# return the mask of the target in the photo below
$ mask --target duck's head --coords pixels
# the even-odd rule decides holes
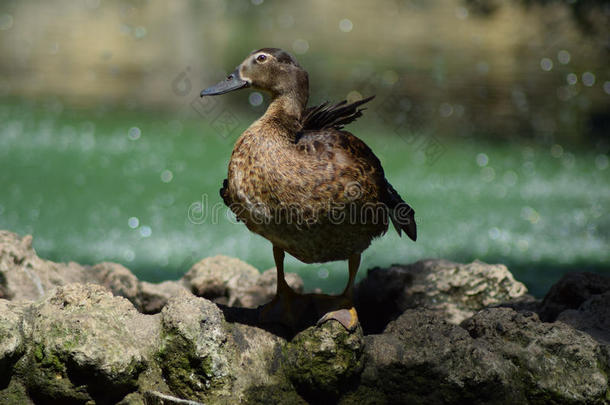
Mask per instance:
[[[289,53],[277,48],[263,48],[253,52],[223,81],[202,91],[200,96],[220,95],[231,91],[249,87],[269,92],[274,97],[289,95],[299,98],[305,98],[305,104],[308,94],[308,74]]]

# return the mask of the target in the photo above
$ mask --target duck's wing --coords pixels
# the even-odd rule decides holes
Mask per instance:
[[[364,108],[357,108],[371,100],[376,96],[371,96],[349,104],[345,100],[330,106],[328,102],[306,109],[304,116],[302,130],[319,130],[332,128],[340,130],[346,125],[352,122],[361,116]]]
[[[385,205],[390,219],[400,237],[403,231],[415,242],[417,236],[417,230],[414,210],[403,199],[385,177],[384,171],[378,158],[364,142],[349,132],[331,128],[327,129],[301,132],[296,141],[296,149],[307,157],[303,161],[314,166],[315,175],[307,175],[301,176],[309,195],[321,196],[325,200],[338,204],[353,202],[353,196],[357,195],[364,203],[381,203]],[[307,186],[309,178],[315,186]],[[318,161],[323,163],[319,167],[315,166]],[[343,194],[345,198],[335,197]]]
[[[387,209],[387,213],[399,236],[404,231],[412,240],[416,241],[417,235],[414,211],[403,199],[387,180],[382,166],[378,158],[366,143],[347,131],[337,130],[333,128],[328,129],[301,132],[296,141],[296,150],[305,156],[300,160],[306,165],[310,165],[316,173],[309,175],[305,171],[299,178],[308,195],[315,195],[332,204],[348,204],[354,201],[355,195],[362,202],[366,204],[382,203]]]

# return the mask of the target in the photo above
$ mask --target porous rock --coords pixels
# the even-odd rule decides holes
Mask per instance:
[[[364,366],[364,341],[361,328],[357,327],[355,331],[349,332],[340,324],[334,321],[330,321],[318,326],[311,327],[296,335],[292,341],[286,345],[284,352],[286,373],[299,393],[309,400],[318,403],[335,401],[342,393],[357,384],[357,380]]]
[[[0,299],[0,389],[5,388],[9,382],[13,372],[13,366],[23,354],[25,350],[24,339],[21,322],[25,306],[2,299]]]
[[[275,293],[276,273],[274,268],[261,274],[258,270],[241,260],[224,256],[217,256],[203,259],[195,264],[180,280],[151,283],[139,280],[129,269],[118,263],[105,262],[90,266],[83,266],[76,263],[58,263],[41,259],[33,249],[31,236],[22,237],[12,232],[0,231],[0,298],[15,300],[35,300],[47,296],[55,287],[73,283],[92,283],[102,285],[115,295],[128,299],[140,312],[151,314],[160,312],[167,303],[169,299],[186,291],[224,305],[255,308],[270,301]],[[303,292],[303,282],[297,274],[286,273],[286,281],[296,292]]]
[[[182,279],[184,285],[189,287],[192,293],[198,296],[206,298],[220,304],[231,306],[250,308],[255,308],[270,301],[276,293],[276,273],[275,269],[268,270],[261,274],[256,268],[238,259],[219,255],[204,259],[195,264],[185,275]],[[301,292],[303,288],[303,283],[300,277],[293,273],[287,273],[286,278],[287,283],[297,292]]]
[[[582,304],[593,296],[603,294],[610,291],[610,277],[599,274],[583,272],[581,273],[569,273],[563,276],[558,282],[553,285],[545,296],[543,300],[539,311],[541,319],[547,322],[551,322],[555,321],[561,312],[570,309],[578,309]]]
[[[32,237],[28,235],[21,237],[14,233],[0,230],[0,298],[15,300],[35,300],[41,298],[55,287],[73,282],[86,282],[86,276],[83,271],[83,266],[76,263],[57,263],[41,259],[37,255],[32,246]]]
[[[608,370],[599,345],[592,337],[561,322],[551,323],[541,322],[537,314],[528,311],[519,313],[507,308],[489,308],[481,311],[471,318],[464,321],[463,326],[474,339],[483,340],[490,345],[490,351],[496,353],[516,367],[515,373],[516,381],[512,388],[521,391],[521,395],[531,403],[604,404],[609,398],[607,374]]]
[[[100,403],[112,403],[136,388],[139,373],[145,368],[145,354],[152,351],[159,334],[158,324],[153,318],[140,314],[127,299],[114,296],[104,288],[96,285],[69,284],[58,288],[45,299],[33,306],[31,314],[25,323],[25,333],[28,337],[28,352],[24,363],[25,383],[30,394],[38,401],[45,402],[56,401],[70,403],[94,400]]]
[[[609,278],[585,274],[567,276],[550,291],[541,307],[503,266],[475,262],[464,265],[438,260],[374,270],[357,286],[358,308],[365,335],[359,330],[351,334],[334,321],[307,328],[289,339],[257,321],[257,309],[221,307],[190,292],[206,295],[220,303],[256,307],[271,298],[275,291],[274,270],[260,274],[240,260],[218,257],[203,260],[184,279],[156,284],[141,282],[125,267],[113,263],[85,266],[47,262],[37,257],[31,246],[31,239],[0,231],[0,293],[11,301],[0,299],[0,404],[202,404],[304,404],[308,403],[385,404],[471,403],[476,404],[607,404],[610,400],[607,377],[610,373],[610,347],[608,339]],[[290,282],[296,290],[302,282],[295,276]],[[539,306],[545,321],[538,319]],[[100,285],[84,284],[85,279]]]
[[[557,321],[570,325],[574,328],[585,332],[600,342],[610,346],[610,291],[601,294],[595,295],[582,303],[577,309],[567,309],[561,312],[557,317]]]
[[[549,324],[541,322],[533,312],[520,313],[508,308],[489,308],[479,312],[459,326],[447,322],[437,310],[408,310],[396,320],[390,323],[383,334],[366,336],[367,361],[360,385],[356,391],[345,396],[341,403],[351,403],[360,398],[363,404],[384,403],[422,404],[433,403],[513,404],[517,403],[532,404],[605,404],[608,399],[607,365],[601,346],[589,336],[562,323]]]
[[[376,268],[369,270],[368,274],[356,287],[356,307],[365,328],[365,333],[378,333],[391,321],[408,309],[425,307],[443,312],[449,322],[457,324],[481,309],[493,305],[525,297],[528,290],[523,284],[515,279],[504,265],[492,265],[477,261],[467,264],[460,264],[444,260],[424,260],[408,265],[394,265],[386,269]]]

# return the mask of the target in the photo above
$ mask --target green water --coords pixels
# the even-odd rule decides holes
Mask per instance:
[[[34,236],[34,245],[40,256],[54,260],[88,263],[116,260],[134,271],[140,278],[151,281],[180,278],[194,262],[211,255],[223,254],[240,258],[263,270],[273,266],[270,244],[228,217],[218,194],[235,138],[253,117],[237,113],[237,128],[229,134],[207,117],[200,117],[188,108],[173,114],[111,113],[101,110],[65,111],[59,103],[37,106],[21,102],[0,102],[0,228]],[[364,253],[360,277],[371,267],[412,262],[422,258],[441,257],[459,261],[480,260],[505,263],[538,296],[568,270],[589,270],[610,274],[610,171],[607,157],[596,152],[564,146],[540,146],[533,143],[495,144],[464,137],[454,140],[396,136],[391,129],[380,130],[372,112],[368,122],[353,125],[349,128],[370,145],[383,163],[388,179],[417,212],[418,242],[399,237],[392,231],[377,241]],[[320,288],[328,292],[341,291],[347,278],[346,262],[305,265],[289,257],[286,270],[298,272],[305,280],[307,289]],[[201,204],[207,216],[201,215]]]

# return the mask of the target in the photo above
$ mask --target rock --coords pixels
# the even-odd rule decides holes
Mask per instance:
[[[519,313],[507,308],[492,308],[483,310],[464,322],[463,326],[474,339],[484,341],[489,344],[490,350],[515,366],[513,389],[533,403],[579,403],[604,404],[609,397],[606,362],[601,356],[599,344],[588,335],[559,322],[555,323],[545,323],[540,321],[537,314],[530,312]]]
[[[236,259],[217,257],[199,261],[183,279],[156,284],[139,281],[126,267],[112,263],[85,266],[48,262],[37,257],[31,246],[31,239],[0,231],[0,294],[12,300],[0,299],[0,404],[68,403],[73,404],[229,404],[238,403],[291,404],[322,403],[357,404],[421,403],[472,404],[607,404],[610,400],[607,377],[610,373],[610,295],[608,278],[587,274],[567,276],[549,291],[543,305],[532,299],[504,266],[476,262],[464,265],[438,260],[374,270],[356,287],[362,329],[350,334],[334,321],[310,327],[291,337],[260,321],[257,307],[275,295],[275,270],[259,275],[256,269]],[[287,276],[294,290],[302,290],[302,281],[296,276]],[[551,322],[540,322],[537,310]],[[90,280],[99,285],[72,282]],[[219,303],[192,294],[191,290]]]
[[[275,268],[272,268],[265,271],[257,277],[254,284],[247,288],[241,300],[242,306],[248,308],[255,308],[271,301],[276,294],[277,280],[277,272]],[[285,273],[285,279],[288,284],[295,292],[302,293],[304,288],[303,280],[295,273]]]
[[[170,393],[163,393],[163,403],[179,403],[167,395],[204,403],[267,403],[271,404],[304,403],[292,386],[281,366],[283,362],[282,346],[287,342],[280,337],[259,328],[238,323],[230,324],[226,323],[219,308],[208,300],[188,294],[182,294],[172,298],[161,313],[163,326],[162,341],[157,357],[161,366],[163,379],[167,382]],[[147,391],[146,397],[158,396]]]
[[[609,291],[599,295],[594,295],[586,301],[581,304],[578,309],[568,309],[561,312],[557,317],[557,321],[570,325],[574,328],[585,332],[600,342],[610,346],[610,291]]]
[[[183,278],[185,285],[190,286],[191,292],[196,295],[202,297],[230,306],[240,306],[240,298],[249,286],[254,285],[259,275],[258,270],[241,260],[220,255],[204,259],[198,262],[187,272]]]
[[[379,333],[389,321],[396,318],[407,309],[424,307],[442,311],[449,322],[457,324],[484,307],[513,300],[526,295],[527,290],[525,286],[516,280],[504,265],[489,265],[478,261],[468,264],[459,264],[444,260],[426,260],[403,266],[394,265],[387,269],[374,268],[368,272],[367,277],[357,284],[355,296],[356,306],[362,323],[365,327],[365,333]]]
[[[604,404],[608,394],[607,369],[600,355],[600,347],[592,338],[563,324],[548,324],[541,322],[535,313],[518,313],[508,308],[488,308],[463,321],[462,327],[447,322],[438,311],[422,310],[408,310],[396,320],[390,323],[383,334],[366,336],[367,363],[358,389],[344,398],[343,404],[360,397],[363,403],[468,403],[480,404],[549,403],[574,404],[581,403]]]
[[[245,325],[238,323],[228,324],[232,340],[235,342],[238,354],[233,374],[235,378],[233,388],[240,403],[267,404],[307,404],[304,400],[297,394],[282,367],[284,357],[282,348],[286,345],[286,341],[280,337],[257,327]]]
[[[172,297],[188,291],[182,282],[174,281],[166,281],[159,283],[152,283],[141,281],[128,269],[118,263],[104,262],[86,269],[90,281],[98,283],[106,288],[115,295],[127,298],[141,313],[152,314],[159,313]]]
[[[255,308],[268,302],[275,296],[277,276],[275,269],[266,270],[261,276],[258,270],[241,260],[224,256],[216,256],[201,260],[192,267],[182,279],[184,284],[195,295],[206,298],[223,305],[250,308]],[[286,281],[295,291],[302,292],[303,283],[300,277],[293,273],[286,273]]]
[[[553,285],[543,300],[539,313],[542,320],[546,322],[551,322],[555,321],[560,313],[568,309],[577,309],[586,301],[594,295],[598,295],[610,291],[610,277],[604,276],[597,274],[584,272],[582,273],[569,273],[560,279],[560,281]]]
[[[218,307],[208,300],[188,294],[183,294],[171,299],[161,312],[163,329],[162,340],[158,355],[162,365],[163,375],[170,389],[180,397],[200,400],[204,401],[212,397],[227,396],[231,395],[231,371],[234,365],[235,350],[226,330],[223,325],[224,319]]]
[[[312,402],[333,402],[345,391],[356,384],[364,365],[363,353],[364,349],[364,341],[362,331],[359,326],[353,333],[348,333],[342,325],[334,321],[330,321],[318,326],[311,327],[296,335],[292,341],[285,348],[285,361],[286,373],[299,393]]]
[[[137,308],[142,312],[148,314],[153,314],[161,312],[171,297],[177,296],[189,292],[181,283],[174,281],[164,281],[166,282],[156,283],[140,282],[138,294],[134,301]]]
[[[187,289],[198,295],[226,305],[254,308],[271,300],[275,294],[276,271],[269,270],[261,275],[255,268],[240,260],[223,256],[204,259],[194,265],[180,281],[166,281],[158,284],[139,281],[130,270],[117,263],[106,262],[91,266],[82,266],[76,263],[57,263],[40,259],[33,250],[31,236],[20,237],[12,232],[0,231],[0,298],[15,300],[35,300],[43,297],[55,287],[73,283],[95,283],[104,286],[114,294],[128,299],[140,312],[152,314],[160,312],[170,298],[183,292]],[[302,291],[303,283],[300,277],[293,273],[286,273],[287,281],[295,291]]]
[[[362,383],[356,392],[346,398],[345,403],[362,397],[363,404],[386,403],[398,403],[402,404],[417,403],[471,403],[476,404],[499,403],[519,403],[520,398],[514,391],[512,385],[512,376],[517,368],[489,350],[489,346],[485,342],[473,340],[466,330],[443,319],[441,312],[429,310],[407,310],[398,318],[389,324],[383,334],[367,336],[365,342],[367,362],[362,377]]]
[[[137,302],[136,298],[139,293],[139,281],[135,275],[128,269],[118,263],[104,262],[99,264],[92,266],[89,271],[92,277],[96,279],[98,283],[106,288],[116,296],[125,297],[133,303]]]
[[[0,298],[15,300],[35,300],[42,297],[54,287],[72,282],[87,282],[82,266],[75,263],[56,263],[38,258],[32,246],[32,237],[28,235],[22,238],[16,234],[6,231],[0,231]]]
[[[56,289],[54,293],[33,307],[31,316],[25,324],[29,347],[27,361],[23,364],[26,384],[29,392],[36,401],[85,402],[91,400],[98,402],[116,402],[128,393],[136,388],[138,375],[145,367],[145,357],[153,351],[154,345],[159,339],[159,328],[153,317],[148,317],[137,312],[130,302],[123,298],[114,296],[102,287],[94,285],[70,284]]]
[[[0,404],[5,405],[11,405],[15,404],[24,405],[36,405],[29,396],[26,388],[23,383],[16,378],[12,378],[8,387],[4,389],[0,388]]]
[[[12,375],[14,365],[17,361],[24,353],[25,349],[23,333],[21,325],[21,319],[23,315],[24,305],[15,304],[0,298],[0,389],[6,388]]]
[[[126,298],[134,304],[139,311],[146,313],[156,313],[160,311],[170,297],[186,289],[179,282],[165,282],[158,284],[140,282],[130,270],[119,264],[107,262],[101,263],[94,266],[82,266],[76,263],[56,263],[39,258],[32,247],[32,240],[31,236],[20,237],[12,232],[0,231],[0,298],[15,300],[34,300],[44,297],[56,287],[72,283],[94,283],[102,285],[114,294]]]

